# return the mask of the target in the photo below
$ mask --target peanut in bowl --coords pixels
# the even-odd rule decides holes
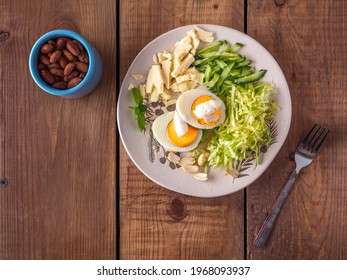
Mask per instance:
[[[78,33],[68,30],[55,30],[47,33],[38,39],[32,48],[29,59],[29,66],[32,77],[38,86],[43,90],[50,94],[67,98],[77,98],[85,96],[92,92],[97,86],[100,81],[102,73],[102,62],[99,54],[95,48],[84,38]]]

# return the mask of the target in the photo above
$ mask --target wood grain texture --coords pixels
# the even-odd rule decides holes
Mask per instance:
[[[115,36],[116,8],[114,0],[103,1],[101,6],[97,1],[1,1],[0,40],[0,177],[8,179],[8,186],[0,188],[0,259],[114,259],[116,254],[115,218],[116,200],[115,194],[116,172],[115,149],[116,151],[115,120],[116,85],[115,80]],[[96,47],[102,57],[104,73],[98,89],[87,97],[75,100],[69,100],[52,96],[45,93],[36,86],[29,73],[28,61],[30,49],[38,38],[48,31],[61,28],[77,31]]]
[[[121,147],[120,178],[120,258],[125,259],[244,259],[244,253],[244,196],[242,191],[232,195],[221,198],[209,199],[194,198],[174,193],[156,185],[139,171],[128,157],[123,147]],[[244,10],[243,1],[238,0],[204,1],[134,1],[122,0],[120,4],[120,55],[121,78],[123,78],[130,64],[140,50],[152,40],[161,34],[179,26],[198,23],[206,23],[224,25],[243,31],[243,14]]]
[[[269,169],[247,192],[247,219],[248,241],[247,256],[251,259],[347,259],[347,197],[346,180],[347,168],[344,162],[347,155],[347,125],[346,72],[347,54],[347,3],[343,1],[257,1],[250,0],[248,10],[248,33],[265,46],[273,55],[279,63],[288,81],[293,103],[293,115],[291,129],[283,148]],[[284,207],[266,248],[259,249],[252,245],[255,235],[294,168],[294,162],[290,160],[290,154],[314,122],[320,122],[333,130],[323,146],[316,160],[299,175],[292,192]]]

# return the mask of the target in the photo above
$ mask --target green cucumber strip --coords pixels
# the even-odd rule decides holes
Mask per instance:
[[[243,43],[235,43],[235,44],[226,50],[229,52],[236,52],[245,45],[241,44]]]
[[[262,69],[257,72],[247,76],[239,78],[235,80],[235,83],[239,84],[244,83],[249,83],[254,82],[259,80],[264,76],[267,71],[268,70]]]
[[[199,59],[194,61],[191,65],[192,66],[197,66],[202,65],[209,62],[213,60],[213,58],[206,58],[202,59]]]
[[[237,54],[224,51],[225,52],[214,51],[212,52],[204,53],[200,55],[203,58],[223,58],[236,59],[240,58],[240,55]]]
[[[221,44],[218,51],[221,52],[226,51],[229,47],[229,45],[227,41],[225,40],[224,39],[222,46]]]
[[[212,72],[215,73],[221,71],[222,69],[219,65],[215,65],[212,69]]]
[[[212,76],[213,72],[212,74],[212,69],[210,65],[208,64],[206,67],[206,69],[204,75],[204,80],[205,82],[210,80]]]
[[[235,66],[235,68],[239,68],[250,65],[252,62],[252,60],[245,60],[241,62],[238,62]]]
[[[226,63],[222,60],[216,59],[215,61],[218,66],[223,69],[225,67],[227,67],[227,63]]]
[[[214,87],[215,92],[218,92],[220,88],[220,87],[228,76],[235,63],[233,62],[226,66],[220,76],[219,80],[217,82]]]
[[[251,67],[247,66],[243,67],[242,66],[240,76],[242,77],[250,75],[254,73],[254,72]]]
[[[217,73],[215,73],[212,79],[207,83],[206,82],[206,86],[211,88],[212,87],[216,84],[220,77],[221,76]]]
[[[241,76],[241,71],[243,70],[239,69],[232,69],[234,70],[230,71],[230,76],[237,78]]]
[[[218,47],[222,45],[224,41],[219,40],[214,43],[209,45],[203,49],[198,52],[197,53],[198,57],[199,56],[203,53],[213,51],[215,51],[217,48]]]

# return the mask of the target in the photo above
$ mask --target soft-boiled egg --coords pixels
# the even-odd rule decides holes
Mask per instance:
[[[195,89],[184,92],[178,99],[176,105],[176,110],[179,114],[182,119],[189,124],[194,127],[201,129],[211,129],[219,125],[224,122],[225,118],[225,106],[221,99],[214,94],[207,90],[203,89]]]
[[[197,147],[201,139],[202,135],[202,130],[193,127],[181,120],[180,116],[175,112],[168,112],[156,118],[152,124],[152,128],[153,134],[156,139],[162,146],[171,151],[178,152],[184,152],[192,150]]]

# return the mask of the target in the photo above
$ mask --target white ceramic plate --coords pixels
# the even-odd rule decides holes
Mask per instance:
[[[138,55],[131,65],[123,81],[118,101],[117,116],[120,135],[125,148],[130,157],[137,167],[149,178],[156,183],[168,189],[184,194],[199,197],[216,197],[230,194],[244,188],[252,183],[263,173],[273,160],[285,141],[289,130],[292,111],[290,93],[286,80],[280,67],[270,53],[260,44],[252,38],[242,32],[226,27],[213,25],[197,24],[202,29],[214,32],[215,40],[223,39],[232,44],[239,42],[244,45],[240,52],[252,61],[257,70],[262,69],[268,69],[263,81],[274,81],[278,92],[275,96],[279,109],[274,118],[277,131],[276,142],[270,146],[264,154],[262,163],[256,166],[252,164],[246,164],[241,176],[233,180],[231,176],[225,176],[222,168],[210,170],[208,181],[203,182],[195,180],[193,176],[176,168],[166,160],[164,151],[161,147],[157,152],[150,154],[149,144],[150,138],[149,130],[144,134],[138,130],[133,111],[128,108],[134,104],[128,89],[130,82],[136,86],[144,81],[150,67],[153,63],[153,55],[164,50],[172,50],[175,43],[183,38],[189,30],[193,29],[193,25],[181,27],[170,31],[160,36],[147,45]],[[143,80],[135,81],[131,75],[139,72],[144,76]]]

